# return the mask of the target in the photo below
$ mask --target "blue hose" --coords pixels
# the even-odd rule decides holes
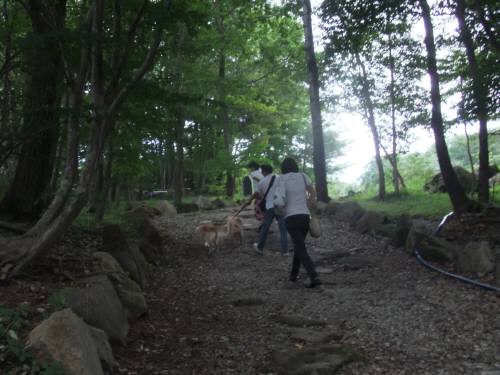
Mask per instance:
[[[474,280],[467,278],[463,276],[451,273],[436,267],[431,264],[422,258],[416,246],[414,249],[414,253],[417,259],[425,266],[434,271],[438,272],[442,274],[459,280],[482,288],[500,293],[500,288]],[[441,230],[448,220],[455,212],[451,212],[445,216],[440,223],[434,233],[434,235],[438,235]]]

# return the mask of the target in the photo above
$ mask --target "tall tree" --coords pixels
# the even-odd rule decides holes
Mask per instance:
[[[385,174],[382,159],[380,153],[381,145],[379,133],[376,124],[374,110],[374,106],[370,91],[368,75],[366,68],[359,55],[360,54],[354,51],[355,58],[360,71],[361,87],[359,95],[363,104],[362,104],[364,111],[364,116],[371,131],[374,144],[375,156],[375,162],[377,167],[379,183],[378,184],[378,198],[382,200],[385,199],[386,192],[385,183]]]
[[[425,37],[424,41],[427,55],[427,68],[431,83],[430,96],[432,106],[431,125],[434,134],[436,153],[446,189],[448,193],[455,212],[462,213],[468,209],[471,203],[466,194],[464,189],[461,185],[453,168],[448,151],[444,134],[443,123],[443,119],[441,109],[441,99],[439,78],[439,74],[437,68],[435,40],[430,7],[427,0],[418,0],[420,7],[425,30]]]
[[[328,190],[326,174],[325,156],[321,110],[319,91],[320,86],[318,69],[314,49],[314,42],[311,17],[312,10],[310,0],[302,0],[302,16],[304,27],[305,49],[308,71],[309,90],[310,100],[311,122],[313,134],[313,161],[316,187],[318,200],[325,202],[328,201]]]
[[[480,202],[485,203],[489,202],[489,179],[490,175],[489,166],[488,133],[487,129],[488,107],[487,91],[481,69],[477,61],[474,44],[469,28],[466,21],[466,4],[464,0],[456,0],[456,5],[455,14],[458,21],[460,33],[460,38],[465,48],[468,63],[469,75],[472,81],[472,87],[475,106],[475,113],[479,121],[479,163],[478,186],[478,193]]]
[[[54,164],[54,158],[58,140],[60,107],[62,89],[60,84],[63,72],[63,67],[59,52],[59,46],[65,24],[66,0],[49,1],[43,0],[31,0],[26,3],[26,10],[30,18],[32,30],[25,59],[28,72],[24,102],[23,135],[24,141],[21,148],[14,179],[8,191],[0,204],[0,211],[5,215],[11,216],[17,219],[37,219],[49,202],[50,190],[50,181]]]

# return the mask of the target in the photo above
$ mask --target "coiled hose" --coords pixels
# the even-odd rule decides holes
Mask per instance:
[[[442,274],[459,280],[466,283],[477,286],[482,288],[500,293],[500,288],[484,283],[459,275],[443,270],[434,266],[422,258],[416,246],[414,249],[414,253],[416,257],[419,261],[421,263],[428,268],[434,271],[438,272]],[[450,212],[449,214],[445,215],[436,229],[434,235],[438,235],[444,225],[445,225],[449,218],[453,216],[454,212]]]

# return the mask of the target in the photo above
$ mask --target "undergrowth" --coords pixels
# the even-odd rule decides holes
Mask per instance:
[[[26,350],[23,335],[25,334],[28,324],[30,308],[29,304],[22,304],[14,309],[5,307],[0,304],[0,362],[1,374],[12,375],[65,375],[60,364],[56,362],[44,363],[39,362],[30,352]]]

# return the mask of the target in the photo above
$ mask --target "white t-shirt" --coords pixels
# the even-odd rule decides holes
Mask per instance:
[[[256,191],[263,197],[267,190],[273,175],[272,173],[267,175],[258,183]],[[277,181],[276,176],[275,179],[266,197],[266,209],[270,209],[273,208],[273,202],[272,202]]]
[[[260,170],[255,170],[250,173],[250,177],[252,182],[252,191],[255,192],[257,191],[257,185],[259,181],[263,179],[263,176]]]
[[[290,172],[279,176],[282,184],[283,184],[286,195],[285,217],[300,214],[305,214],[310,215],[310,212],[307,206],[306,195],[306,185],[310,186],[312,183],[310,179],[306,174]]]

